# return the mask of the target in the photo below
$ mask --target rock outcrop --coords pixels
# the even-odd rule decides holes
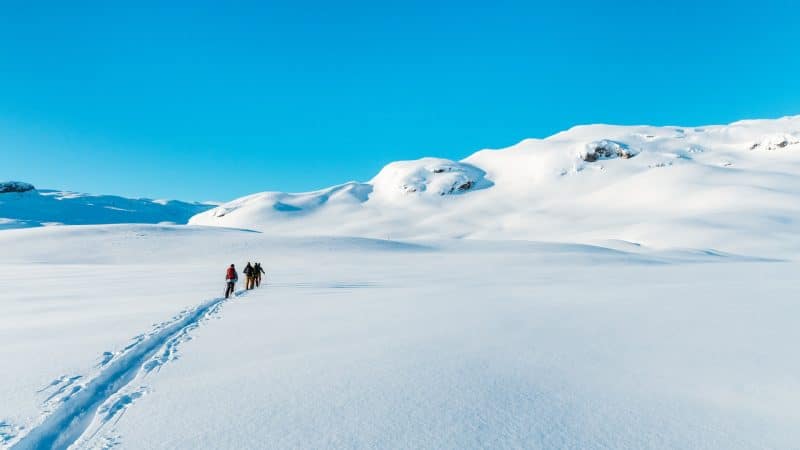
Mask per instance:
[[[630,147],[626,144],[609,140],[593,141],[586,145],[584,150],[581,155],[583,161],[592,162],[603,159],[608,159],[617,158],[628,159],[633,157],[638,153],[628,148]]]
[[[409,161],[401,161],[389,164],[371,181],[377,197],[389,197],[399,195],[443,196],[463,193],[491,186],[491,182],[486,180],[484,171],[470,164],[437,158],[424,158],[419,160]]]
[[[31,184],[23,182],[15,181],[7,181],[3,182],[0,182],[0,194],[7,193],[20,193],[35,190],[35,187]]]
[[[754,143],[750,146],[750,150],[764,150],[771,151],[783,149],[796,146],[800,149],[800,138],[789,134],[777,134],[773,135],[767,136],[759,142]]]

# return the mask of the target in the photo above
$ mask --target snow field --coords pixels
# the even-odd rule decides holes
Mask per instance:
[[[47,430],[54,412],[71,410],[65,393],[105,378],[127,381],[116,393],[103,397],[85,431],[76,440],[80,448],[411,448],[793,448],[800,442],[796,406],[799,390],[793,344],[797,342],[796,263],[760,260],[706,251],[657,251],[618,241],[599,247],[556,243],[427,241],[410,244],[345,238],[278,238],[256,233],[209,228],[124,225],[33,229],[3,232],[3,283],[18,282],[25,288],[0,300],[5,313],[0,320],[3,365],[0,419],[6,447]],[[224,269],[230,261],[240,267],[250,257],[265,262],[268,286],[223,304],[210,321],[196,321],[222,289]],[[113,366],[127,354],[137,361]]]

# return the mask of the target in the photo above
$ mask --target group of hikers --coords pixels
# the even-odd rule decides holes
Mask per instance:
[[[243,272],[246,278],[246,289],[250,290],[256,287],[260,287],[262,274],[266,274],[259,262],[252,264],[249,261],[243,270]],[[225,298],[229,298],[234,292],[236,282],[238,282],[238,274],[234,264],[230,264],[230,265],[226,272],[226,283]]]

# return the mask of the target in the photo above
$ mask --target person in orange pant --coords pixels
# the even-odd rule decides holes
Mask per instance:
[[[249,261],[246,266],[243,270],[244,275],[245,273],[246,279],[246,289],[249,290],[253,288],[254,284],[254,271],[253,267]]]

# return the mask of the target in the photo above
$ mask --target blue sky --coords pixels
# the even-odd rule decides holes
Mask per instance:
[[[387,162],[433,155],[460,159],[479,149],[505,147],[527,137],[544,137],[579,123],[700,125],[800,113],[800,44],[796,24],[800,7],[789,1],[575,1],[553,2],[512,1],[472,2],[391,1],[335,2],[294,0],[251,2],[53,2],[5,1],[0,8],[0,179],[18,179],[46,187],[90,192],[194,200],[226,200],[261,190],[306,191],[350,180],[368,180]]]

